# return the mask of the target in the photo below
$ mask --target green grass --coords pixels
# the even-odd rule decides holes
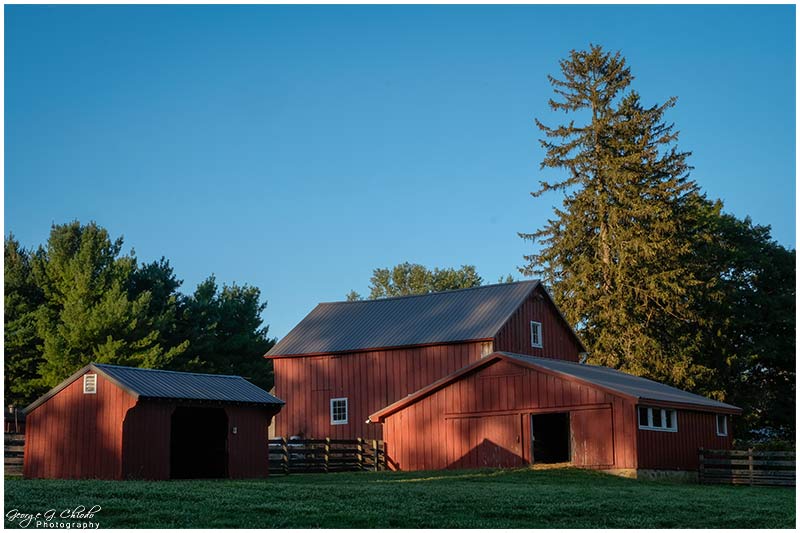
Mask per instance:
[[[533,471],[531,469],[434,472],[311,474],[270,477],[266,480],[131,482],[5,479],[5,511],[15,509],[27,513],[95,505],[103,507],[94,519],[102,528],[171,527],[328,528],[523,528],[793,528],[795,523],[795,489],[771,487],[706,486],[624,479],[600,473],[573,469]],[[4,525],[14,527],[7,518]]]

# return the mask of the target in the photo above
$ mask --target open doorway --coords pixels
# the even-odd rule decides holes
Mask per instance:
[[[532,463],[536,464],[545,463],[565,463],[571,461],[570,438],[570,428],[569,413],[549,413],[547,414],[535,414],[530,416],[531,426],[531,437]]]
[[[223,408],[177,407],[173,413],[171,420],[170,476],[177,479],[196,478],[227,478],[227,416]]]

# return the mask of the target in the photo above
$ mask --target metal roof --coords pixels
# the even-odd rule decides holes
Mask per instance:
[[[282,405],[286,403],[239,376],[192,373],[130,367],[106,364],[91,363],[78,371],[26,408],[25,412],[31,411],[65,388],[90,369],[101,374],[131,394],[140,398],[206,401],[229,403],[244,403],[262,405]]]
[[[355,351],[374,348],[443,343],[493,338],[501,327],[539,284],[539,280],[532,280],[419,295],[348,302],[321,303],[267,353],[266,357],[275,356]]]
[[[648,379],[603,366],[576,363],[567,361],[530,356],[505,352],[497,352],[505,357],[576,378],[637,399],[641,401],[652,401],[687,404],[706,407],[739,410],[741,409],[725,403],[679,389]]]
[[[650,380],[605,367],[506,352],[495,352],[473,362],[454,372],[383,408],[369,416],[369,421],[381,422],[388,416],[443,388],[467,374],[500,359],[504,359],[514,363],[520,363],[525,366],[571,377],[620,395],[628,397],[638,402],[662,402],[672,404],[682,404],[695,409],[723,410],[727,412],[740,413],[740,408]]]

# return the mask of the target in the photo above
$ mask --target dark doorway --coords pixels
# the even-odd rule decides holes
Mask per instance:
[[[174,410],[171,420],[170,471],[171,478],[181,479],[190,478],[227,478],[227,416],[224,409],[218,408],[179,407]]]
[[[531,415],[531,433],[532,463],[564,463],[570,461],[570,434],[569,413],[551,413],[549,414]]]

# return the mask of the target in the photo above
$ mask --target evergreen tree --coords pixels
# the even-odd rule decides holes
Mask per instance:
[[[128,292],[136,264],[135,256],[121,254],[122,239],[111,241],[106,230],[93,223],[82,225],[76,222],[53,226],[46,246],[38,249],[32,259],[32,272],[37,285],[44,293],[45,303],[37,310],[37,331],[42,340],[44,363],[40,365],[39,372],[44,385],[54,386],[78,368],[92,361],[150,368],[163,367],[186,346],[166,347],[162,345],[157,321],[150,312],[152,293],[147,290],[135,295]]]
[[[527,256],[523,274],[542,276],[572,324],[577,324],[591,353],[591,361],[690,388],[714,372],[684,350],[675,335],[676,327],[696,320],[691,300],[691,288],[699,284],[690,266],[694,240],[707,238],[704,233],[696,234],[695,209],[705,202],[688,176],[687,154],[674,147],[678,135],[673,126],[664,122],[664,113],[675,104],[675,99],[650,107],[643,106],[637,93],[629,89],[633,77],[620,53],[608,53],[596,45],[585,51],[571,51],[569,59],[561,61],[563,79],[549,78],[556,94],[549,107],[577,116],[564,125],[549,127],[536,120],[546,137],[541,143],[546,152],[541,168],[566,170],[566,177],[558,181],[542,181],[534,197],[555,189],[565,193],[563,205],[540,231],[520,236],[542,244],[538,252]]]
[[[44,362],[40,348],[41,340],[37,333],[37,311],[44,301],[43,293],[36,285],[33,280],[30,256],[27,250],[23,249],[12,234],[5,238],[4,261],[4,281],[5,285],[4,316],[5,399],[8,403],[24,407],[46,390],[39,377],[38,368]]]
[[[193,295],[183,300],[178,328],[184,338],[192,339],[188,349],[171,363],[172,369],[243,376],[262,388],[271,389],[273,382],[272,363],[262,357],[276,342],[268,336],[268,326],[264,326],[261,316],[267,304],[261,301],[260,289],[250,286],[226,285],[220,290],[213,275],[212,276],[199,284]]]

